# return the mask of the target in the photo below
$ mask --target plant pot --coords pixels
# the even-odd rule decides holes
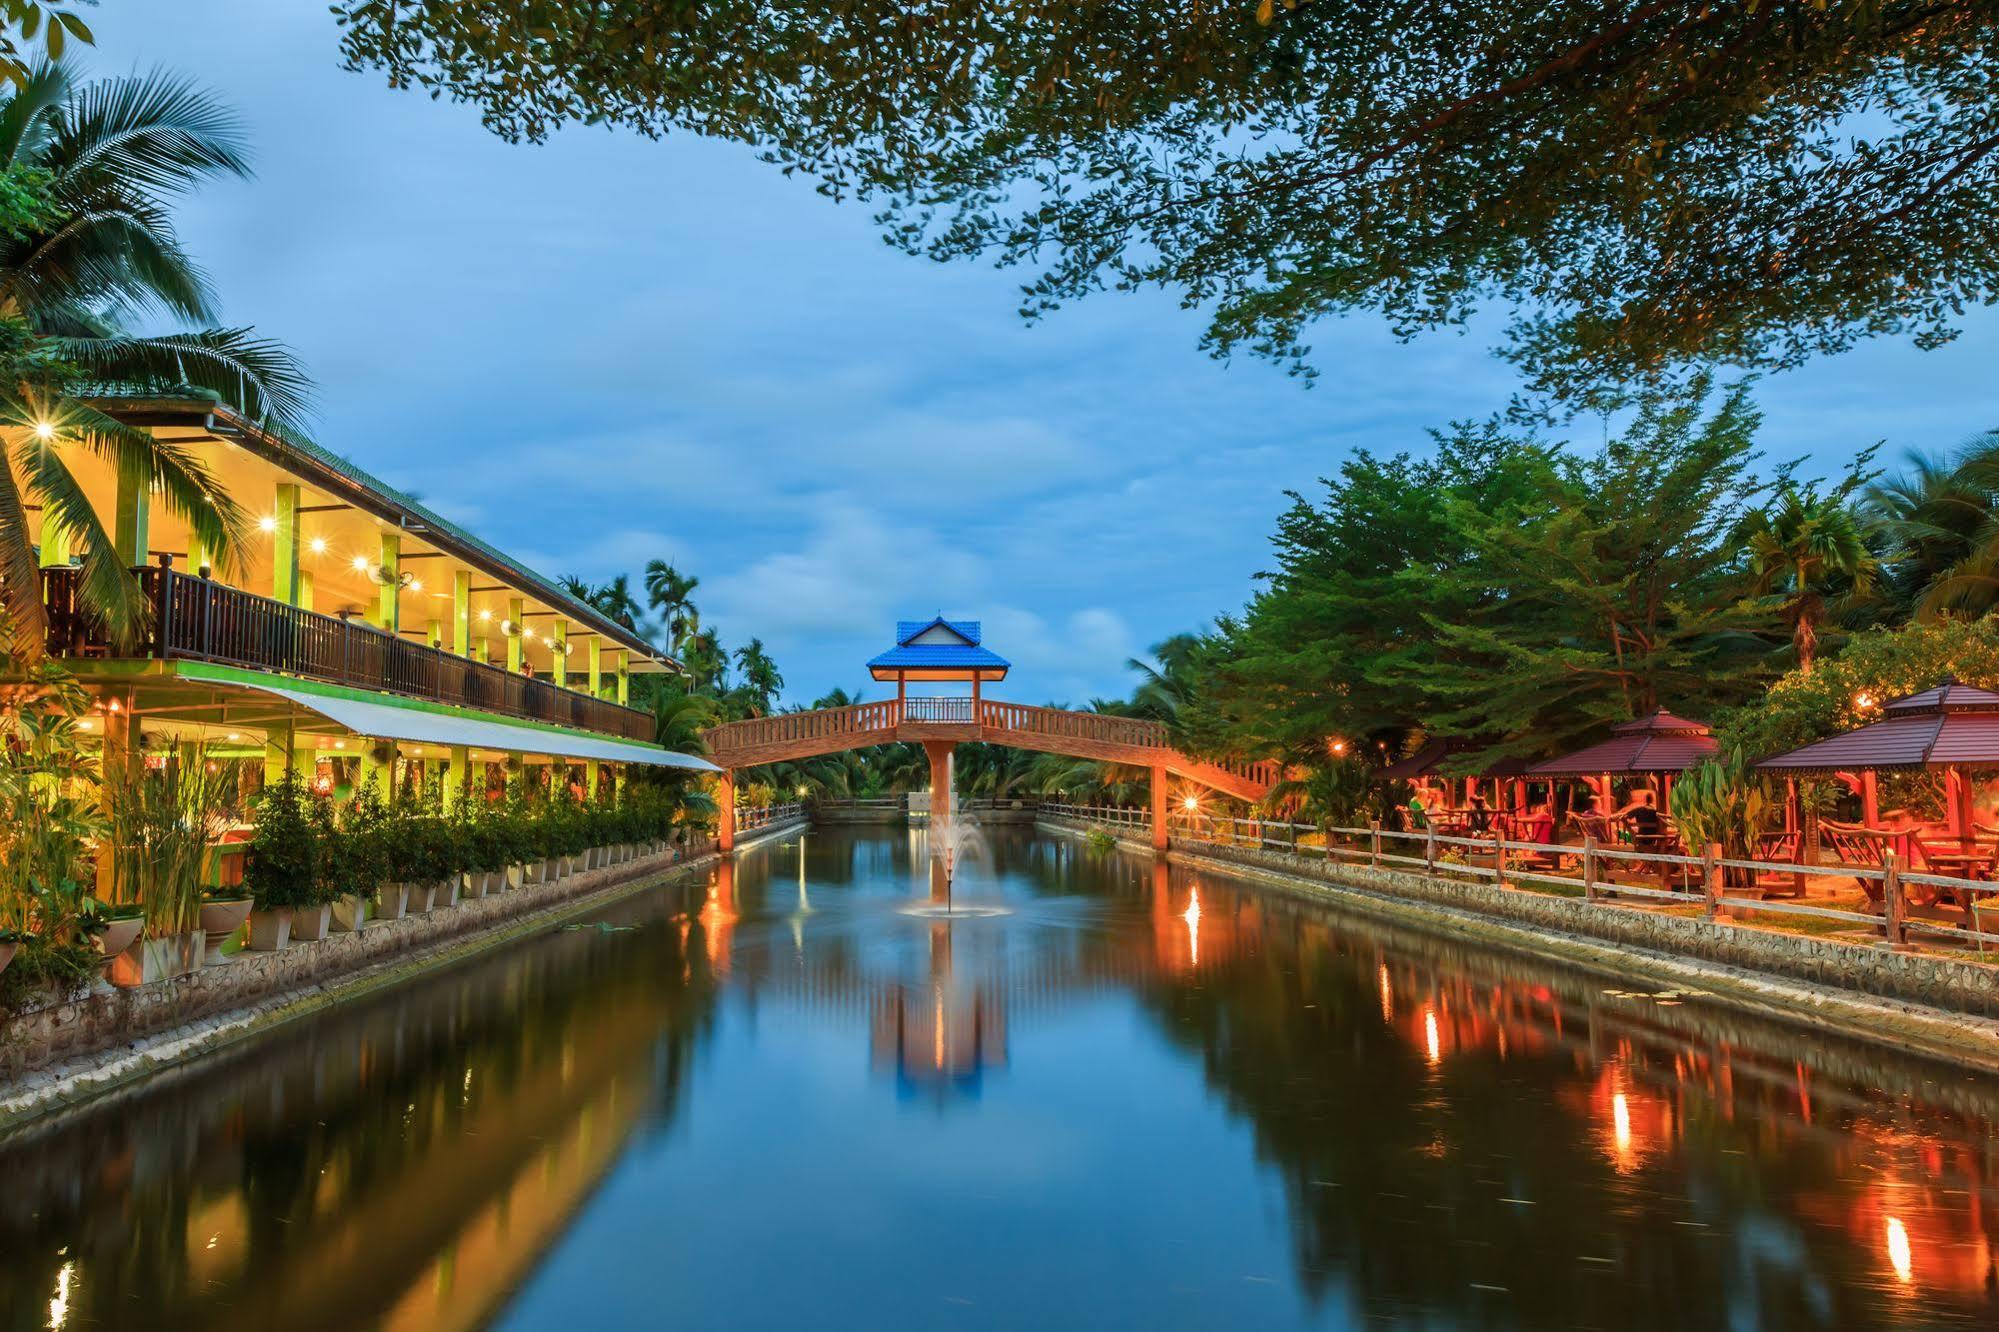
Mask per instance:
[[[368,899],[357,893],[349,893],[344,897],[333,898],[333,918],[332,929],[335,934],[350,934],[361,928],[361,923],[368,919]]]
[[[487,889],[486,876],[483,872],[465,871],[459,877],[461,899],[475,901],[484,898]]]
[[[529,881],[529,867],[525,864],[516,864],[507,867],[503,873],[504,884],[507,888],[516,889],[524,887]]]
[[[204,931],[197,931],[161,938],[141,938],[112,960],[109,977],[113,984],[127,989],[193,974],[202,964],[205,939]]]
[[[555,882],[561,875],[561,863],[560,858],[550,857],[541,861],[538,881],[545,884]]]
[[[406,913],[408,902],[408,885],[400,883],[385,884],[378,888],[374,897],[373,918],[378,921],[393,921],[402,919]]]
[[[253,903],[249,897],[234,899],[224,899],[204,901],[200,915],[201,931],[205,936],[206,946],[204,960],[205,965],[222,965],[228,961],[221,950],[242,925],[251,912]]]
[[[106,963],[128,950],[143,931],[144,921],[142,915],[110,920],[104,929],[97,937],[98,945]]]
[[[441,909],[456,905],[460,898],[460,879],[455,875],[450,878],[434,884],[432,904],[434,909]]]
[[[437,885],[433,883],[415,884],[407,884],[406,911],[409,915],[427,914],[432,908]]]
[[[315,907],[294,909],[290,935],[295,942],[317,942],[323,940],[331,931],[332,904],[328,903]]]
[[[249,922],[249,934],[246,947],[250,952],[276,952],[288,947],[290,940],[294,909],[287,907],[252,911]]]

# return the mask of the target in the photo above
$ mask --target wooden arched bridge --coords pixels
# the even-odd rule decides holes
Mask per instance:
[[[983,684],[1005,678],[1010,665],[983,645],[979,622],[938,619],[899,623],[896,646],[867,663],[875,680],[896,682],[896,699],[753,719],[719,726],[706,733],[711,758],[722,770],[720,842],[724,850],[733,848],[735,774],[743,769],[899,741],[923,744],[930,763],[933,812],[950,808],[951,754],[957,744],[973,741],[1146,768],[1151,772],[1154,845],[1165,847],[1167,778],[1174,777],[1248,801],[1261,800],[1282,776],[1276,763],[1231,764],[1193,758],[1175,749],[1161,723],[1089,712],[1014,704],[982,697]],[[929,697],[908,695],[909,682],[969,682],[970,696]]]

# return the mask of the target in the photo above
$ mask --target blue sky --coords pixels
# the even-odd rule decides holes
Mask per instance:
[[[107,74],[161,66],[202,79],[241,111],[256,151],[259,179],[209,189],[181,210],[183,236],[217,281],[227,318],[284,339],[303,355],[320,384],[316,437],[546,572],[601,579],[663,557],[702,577],[696,599],[730,645],[761,635],[785,671],[789,700],[866,684],[861,662],[887,644],[893,620],[937,611],[986,619],[988,642],[1017,663],[1008,698],[1076,702],[1128,688],[1123,658],[1241,604],[1268,555],[1267,537],[1286,487],[1309,487],[1354,448],[1423,448],[1425,428],[1503,407],[1517,380],[1475,331],[1398,344],[1365,315],[1326,323],[1313,337],[1321,378],[1311,390],[1261,362],[1214,363],[1195,348],[1202,321],[1162,294],[1099,296],[1031,327],[1017,317],[1017,275],[911,259],[883,245],[862,207],[835,205],[730,145],[572,129],[544,146],[510,146],[485,133],[473,109],[388,91],[377,77],[339,70],[334,25],[322,6],[234,0],[104,1],[88,67]],[[1865,445],[1937,448],[1999,423],[1990,367],[1999,320],[1982,310],[1955,346],[1929,354],[1886,342],[1763,383],[1767,451],[1830,471]]]

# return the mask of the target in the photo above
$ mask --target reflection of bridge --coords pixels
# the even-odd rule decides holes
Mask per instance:
[[[722,724],[706,733],[713,760],[725,770],[722,791],[722,846],[733,847],[734,773],[740,769],[894,742],[922,743],[932,766],[932,810],[948,809],[951,753],[958,743],[980,742],[1148,769],[1151,773],[1154,845],[1165,848],[1167,778],[1174,777],[1248,801],[1261,800],[1280,777],[1276,763],[1231,763],[1192,758],[1172,746],[1165,726],[1157,722],[1088,712],[1013,704],[982,697],[983,683],[1003,679],[1009,665],[982,645],[978,622],[938,620],[904,623],[898,626],[897,647],[869,662],[875,678],[897,682],[896,699]],[[909,680],[969,682],[970,697],[911,697],[906,693]]]

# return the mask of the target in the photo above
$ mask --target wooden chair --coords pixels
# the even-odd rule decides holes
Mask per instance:
[[[1782,863],[1801,863],[1802,833],[1795,830],[1778,830],[1759,834],[1750,858],[1761,862]],[[1767,896],[1803,897],[1805,893],[1805,874],[1801,871],[1794,873],[1783,873],[1772,871],[1756,871],[1752,877],[1752,886]]]

